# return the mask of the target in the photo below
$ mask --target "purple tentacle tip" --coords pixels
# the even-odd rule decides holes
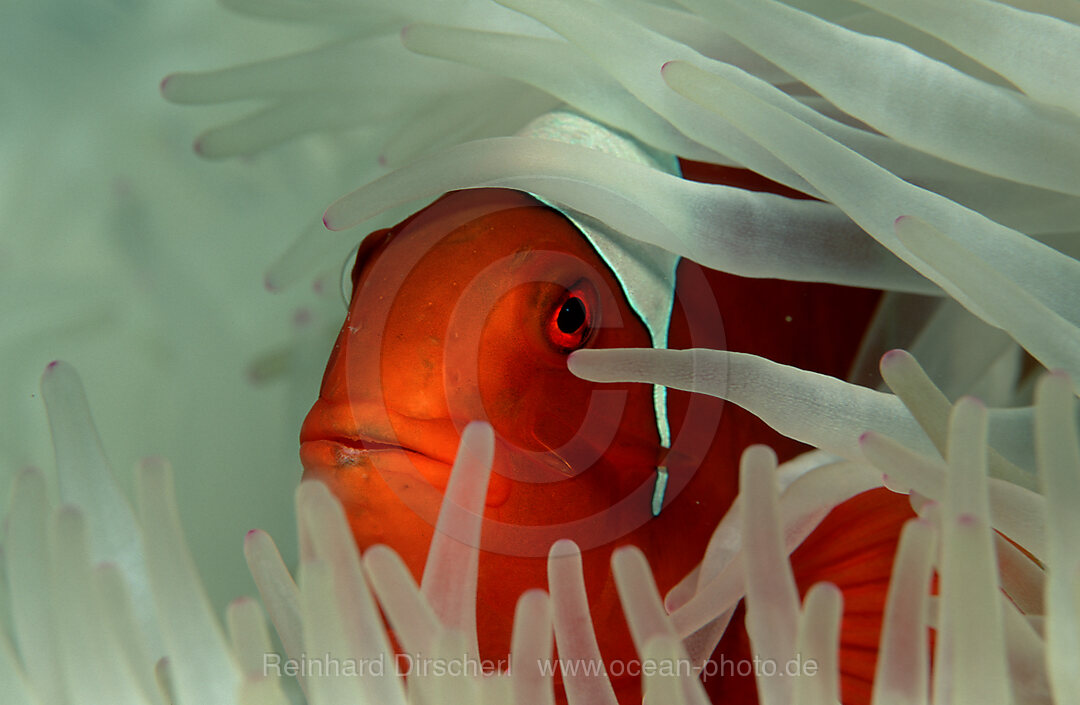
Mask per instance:
[[[51,372],[55,370],[60,363],[60,360],[52,360],[46,367],[46,371]]]
[[[973,404],[983,409],[986,409],[986,405],[984,401],[977,397],[969,395],[964,396],[960,399],[966,403]]]
[[[149,470],[152,469],[164,469],[167,465],[167,461],[163,456],[157,455],[151,455],[140,458],[139,465],[140,468]]]
[[[901,349],[893,349],[883,354],[879,364],[885,365],[897,363],[906,358],[910,354],[906,351]]]

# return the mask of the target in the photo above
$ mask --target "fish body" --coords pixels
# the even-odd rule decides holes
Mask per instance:
[[[487,496],[479,567],[477,624],[481,657],[497,660],[508,654],[515,601],[525,589],[547,587],[546,554],[553,540],[570,537],[582,547],[585,582],[601,652],[609,664],[636,658],[610,573],[611,552],[630,543],[645,551],[662,595],[696,566],[714,529],[738,493],[738,457],[748,444],[767,443],[786,459],[806,448],[776,433],[747,412],[718,399],[670,390],[666,396],[671,448],[661,444],[652,387],[640,384],[598,384],[577,378],[567,370],[567,355],[579,348],[653,347],[652,337],[623,294],[621,282],[569,219],[528,195],[500,188],[453,191],[393,228],[374,233],[362,242],[352,274],[353,292],[347,317],[331,353],[319,396],[300,432],[304,478],[324,481],[342,502],[359,548],[385,543],[395,549],[419,580],[462,429],[473,419],[489,420],[496,433],[495,461]],[[667,344],[673,348],[705,347],[735,350],[843,377],[878,299],[878,293],[825,285],[746,279],[706,269],[684,259],[679,265]],[[865,506],[836,509],[828,521],[842,525],[888,506],[890,519],[871,548],[884,556],[910,511],[905,498],[883,494]],[[833,543],[808,538],[807,545],[818,546],[798,578],[801,590],[829,575],[826,546],[847,546],[840,530],[825,524]],[[710,685],[713,696],[753,702],[752,681],[732,679]],[[735,620],[717,651],[742,656],[747,648],[744,629]],[[637,677],[612,677],[621,703],[641,702]],[[888,575],[864,596],[862,608],[880,617]],[[861,574],[856,549],[833,551],[855,584]],[[665,468],[669,478],[662,511],[652,512],[658,467]],[[845,702],[866,702],[858,686],[867,665],[860,662],[853,685],[844,678]]]

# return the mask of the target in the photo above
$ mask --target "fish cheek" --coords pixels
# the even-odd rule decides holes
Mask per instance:
[[[422,418],[432,418],[446,415],[443,389],[442,370],[447,322],[442,306],[436,305],[436,297],[424,292],[426,288],[411,275],[396,294],[380,338],[371,341],[380,344],[381,353],[379,357],[380,381],[383,396],[392,408],[406,415]]]
[[[441,505],[442,493],[423,480],[413,475],[397,471],[407,468],[408,459],[398,453],[387,453],[360,459],[348,466],[310,468],[304,472],[304,481],[321,481],[341,503],[357,546],[362,551],[380,543],[392,546],[402,558],[416,579],[420,579],[433,532],[433,521]],[[391,472],[381,471],[380,465],[386,466]]]
[[[534,452],[546,452],[563,445],[573,437],[583,422],[589,398],[589,384],[573,376],[566,367],[566,355],[549,344],[543,336],[543,326],[565,289],[557,284],[532,282],[515,287],[499,299],[488,316],[480,337],[477,375],[479,397],[487,416],[501,437],[521,449]]]

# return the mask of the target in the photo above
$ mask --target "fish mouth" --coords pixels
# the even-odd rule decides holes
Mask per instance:
[[[345,402],[320,398],[313,406],[305,418],[300,430],[299,439],[302,450],[306,446],[333,446],[346,458],[360,458],[388,452],[404,453],[446,465],[453,464],[459,439],[456,426],[447,419],[437,418],[418,418],[404,415],[384,406],[351,401]]]
[[[342,429],[336,424],[327,424],[309,420],[303,426],[300,438],[299,456],[307,477],[325,476],[328,472],[336,474],[353,470],[361,471],[374,469],[381,473],[404,475],[421,478],[439,490],[444,490],[449,479],[451,463],[381,434],[371,434]]]
[[[324,441],[352,449],[358,453],[367,453],[391,450],[398,451],[405,451],[418,452],[398,444],[358,437],[332,436],[327,437],[311,439],[307,442],[314,441]]]
[[[348,466],[361,464],[367,457],[385,453],[401,453],[439,462],[422,452],[396,443],[383,440],[376,440],[360,436],[350,436],[334,434],[308,436],[301,438],[300,449],[301,462],[308,468],[308,457],[312,456],[315,465],[325,466],[325,453],[331,451],[335,460],[335,465],[342,469]]]

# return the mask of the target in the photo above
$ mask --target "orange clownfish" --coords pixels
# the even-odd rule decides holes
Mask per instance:
[[[880,293],[828,285],[747,279],[706,269],[689,261],[670,260],[670,300],[658,310],[642,312],[642,290],[627,282],[617,259],[604,252],[577,222],[530,195],[500,188],[453,191],[390,229],[376,231],[362,241],[351,272],[352,293],[347,316],[330,356],[318,399],[303,424],[300,439],[305,478],[322,480],[342,502],[360,549],[381,543],[394,547],[419,580],[461,432],[470,420],[485,419],[495,428],[496,444],[479,565],[477,627],[482,658],[501,659],[509,650],[514,605],[523,590],[547,587],[546,555],[552,541],[569,537],[581,545],[589,603],[602,653],[608,662],[635,658],[609,567],[612,550],[627,543],[640,547],[649,559],[662,595],[699,564],[711,534],[738,492],[738,460],[746,445],[766,442],[784,459],[806,450],[743,410],[714,398],[634,384],[598,384],[575,377],[566,367],[569,353],[582,348],[709,347],[742,351],[827,374],[844,377]],[[888,579],[901,523],[913,516],[905,497],[875,489],[837,507],[792,557],[799,590],[826,579],[844,589],[846,609],[841,648],[843,702],[867,703]],[[795,196],[742,170],[682,162],[684,177]],[[752,676],[713,679],[706,684],[714,701],[757,702]],[[717,649],[728,659],[751,658],[739,610]],[[620,703],[640,703],[638,678],[612,678]]]

